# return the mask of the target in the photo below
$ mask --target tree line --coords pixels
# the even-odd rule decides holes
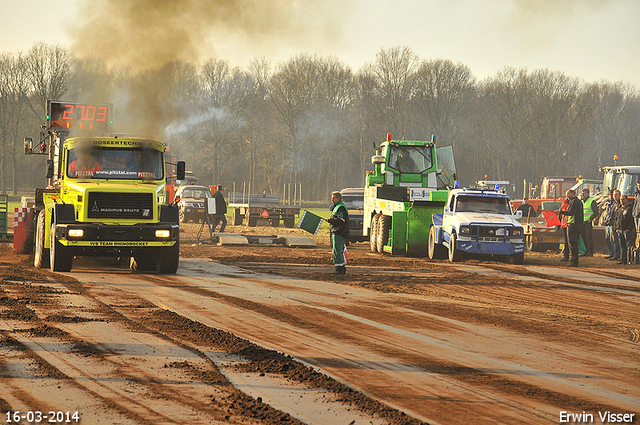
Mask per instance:
[[[640,91],[628,83],[603,81],[591,84],[557,71],[504,68],[492,77],[479,81],[468,66],[445,59],[422,60],[406,46],[382,49],[371,62],[356,71],[334,57],[299,55],[276,65],[263,58],[255,58],[246,69],[231,66],[226,60],[212,59],[200,64],[175,62],[140,71],[134,67],[113,69],[98,60],[77,60],[62,46],[38,43],[25,53],[0,54],[0,184],[3,194],[31,190],[44,184],[44,159],[40,156],[23,155],[23,137],[39,138],[47,99],[114,104],[113,132],[153,137],[167,143],[178,158],[185,161],[201,182],[239,188],[244,183],[254,193],[281,193],[288,187],[301,188],[303,200],[326,200],[333,189],[362,186],[375,148],[390,132],[395,139],[428,140],[436,133],[438,144],[453,146],[459,180],[466,185],[485,178],[512,181],[521,190],[524,179],[537,185],[543,176],[578,175],[588,178],[600,178],[600,166],[612,165],[615,153],[623,164],[640,164]]]

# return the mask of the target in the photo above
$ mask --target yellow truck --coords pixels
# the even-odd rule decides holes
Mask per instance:
[[[48,101],[47,132],[35,147],[31,139],[25,139],[25,153],[47,153],[47,188],[36,189],[35,197],[34,250],[34,265],[40,268],[49,267],[54,271],[71,271],[75,256],[109,256],[129,259],[129,265],[133,270],[163,273],[176,273],[179,261],[179,211],[177,205],[169,203],[166,180],[171,177],[165,159],[166,146],[160,142],[143,138],[97,136],[101,123],[89,122],[90,114],[84,115],[88,108],[96,110],[102,106],[82,104],[82,112],[74,114],[78,103]],[[81,124],[84,130],[90,129],[93,134],[76,137],[68,137],[73,130],[80,130]],[[177,178],[184,178],[184,163],[177,164]]]

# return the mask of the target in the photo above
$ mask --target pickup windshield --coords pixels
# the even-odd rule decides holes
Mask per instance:
[[[78,147],[68,151],[67,166],[67,176],[72,178],[93,179],[101,179],[156,180],[164,178],[163,152],[153,149],[133,149],[102,147]]]
[[[472,212],[483,213],[506,214],[512,214],[510,206],[507,198],[483,196],[458,196],[456,201],[455,212]]]

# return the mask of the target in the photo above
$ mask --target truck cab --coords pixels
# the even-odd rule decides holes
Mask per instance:
[[[443,213],[433,214],[433,222],[429,235],[429,258],[444,258],[448,256],[449,260],[453,262],[461,260],[466,254],[493,255],[499,255],[508,258],[514,263],[519,264],[523,262],[525,249],[522,225],[517,221],[521,216],[520,210],[515,215],[511,209],[508,195],[497,190],[485,189],[450,189]]]

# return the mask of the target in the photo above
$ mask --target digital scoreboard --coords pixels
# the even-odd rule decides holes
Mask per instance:
[[[100,104],[71,102],[53,101],[47,101],[47,125],[49,130],[72,130],[99,131],[108,132],[108,128],[112,121],[112,104]]]

